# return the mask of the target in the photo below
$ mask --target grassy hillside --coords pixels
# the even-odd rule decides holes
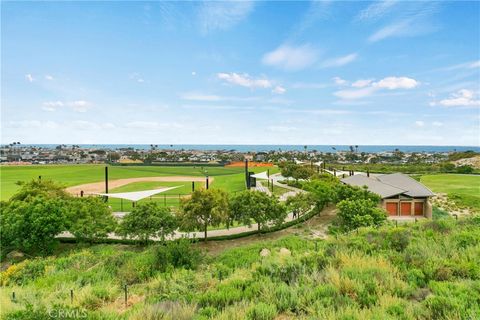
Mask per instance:
[[[445,219],[414,224],[403,227],[386,226],[379,229],[363,229],[358,233],[318,242],[294,235],[271,241],[263,241],[229,250],[215,256],[206,256],[196,270],[159,266],[158,247],[143,248],[115,245],[100,245],[69,251],[54,257],[40,258],[13,265],[2,274],[1,305],[6,319],[46,319],[49,310],[74,310],[87,313],[89,319],[322,319],[476,319],[480,313],[480,218],[459,219]],[[127,282],[129,291],[128,306],[124,306],[122,286]],[[261,257],[259,253],[264,247],[270,250],[269,256]],[[70,302],[70,289],[74,290],[74,300]],[[12,303],[11,296],[15,290],[17,300]]]
[[[449,174],[440,174],[436,175],[427,175],[421,176],[420,181],[423,183],[433,191],[440,193],[445,193],[457,203],[473,208],[480,212],[480,175],[471,175]]]

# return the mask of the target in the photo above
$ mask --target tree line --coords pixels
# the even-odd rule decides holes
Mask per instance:
[[[301,186],[305,191],[289,198],[283,204],[277,197],[258,191],[246,190],[231,196],[221,189],[195,190],[188,199],[183,199],[178,210],[162,206],[157,202],[140,202],[120,220],[115,219],[108,204],[101,197],[74,197],[65,192],[63,186],[47,180],[33,180],[23,184],[18,192],[9,200],[1,203],[0,210],[1,244],[2,255],[16,249],[29,254],[50,254],[57,243],[56,237],[65,231],[70,232],[78,241],[91,243],[107,238],[111,232],[146,245],[153,239],[163,242],[175,234],[177,230],[203,232],[205,242],[208,238],[208,229],[214,227],[230,227],[236,224],[250,226],[255,223],[259,232],[273,226],[281,226],[290,211],[297,218],[313,209],[319,212],[330,203],[337,204],[338,214],[335,224],[335,231],[348,231],[362,226],[379,225],[387,218],[385,212],[378,207],[379,197],[365,189],[350,186],[340,183],[338,179],[328,174],[320,174],[302,182]]]

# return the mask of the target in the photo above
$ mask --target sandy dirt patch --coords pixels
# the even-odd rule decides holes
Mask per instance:
[[[205,177],[193,176],[163,176],[161,177],[147,177],[129,178],[123,179],[109,180],[108,184],[109,186],[109,190],[123,186],[131,183],[138,182],[193,182],[191,181],[200,182],[205,182]],[[79,185],[66,188],[67,192],[73,195],[79,195],[82,190],[84,191],[84,194],[101,193],[105,191],[105,183],[103,180],[102,182],[98,182]],[[209,183],[213,182],[214,178],[209,176]]]
[[[275,166],[271,163],[257,162],[249,161],[248,166],[250,167],[248,168],[257,167],[271,167]],[[246,164],[242,161],[237,161],[239,162],[232,162],[229,164],[224,166],[227,167],[244,167],[245,165]]]

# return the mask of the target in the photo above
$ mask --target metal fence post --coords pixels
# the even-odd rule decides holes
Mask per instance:
[[[125,307],[127,307],[128,303],[128,297],[127,286],[125,283],[124,288],[124,293]]]

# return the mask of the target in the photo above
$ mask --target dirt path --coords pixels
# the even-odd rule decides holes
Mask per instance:
[[[264,241],[273,240],[292,234],[300,235],[306,238],[313,239],[326,239],[327,237],[326,233],[329,225],[335,217],[336,211],[334,207],[327,207],[319,214],[304,222],[279,231],[259,235],[257,234],[236,239],[228,240],[214,241],[210,240],[206,242],[201,241],[196,244],[199,248],[206,250],[209,255],[215,256],[221,253],[227,249],[243,246]]]
[[[162,176],[158,177],[144,177],[110,180],[108,182],[110,190],[116,188],[132,183],[137,182],[193,182],[191,181],[200,182],[205,182],[205,177],[193,176]],[[74,195],[78,195],[83,190],[85,194],[100,193],[105,191],[105,182],[101,181],[103,182],[98,182],[79,185],[66,188],[66,191]],[[209,183],[213,182],[214,178],[209,176]]]

